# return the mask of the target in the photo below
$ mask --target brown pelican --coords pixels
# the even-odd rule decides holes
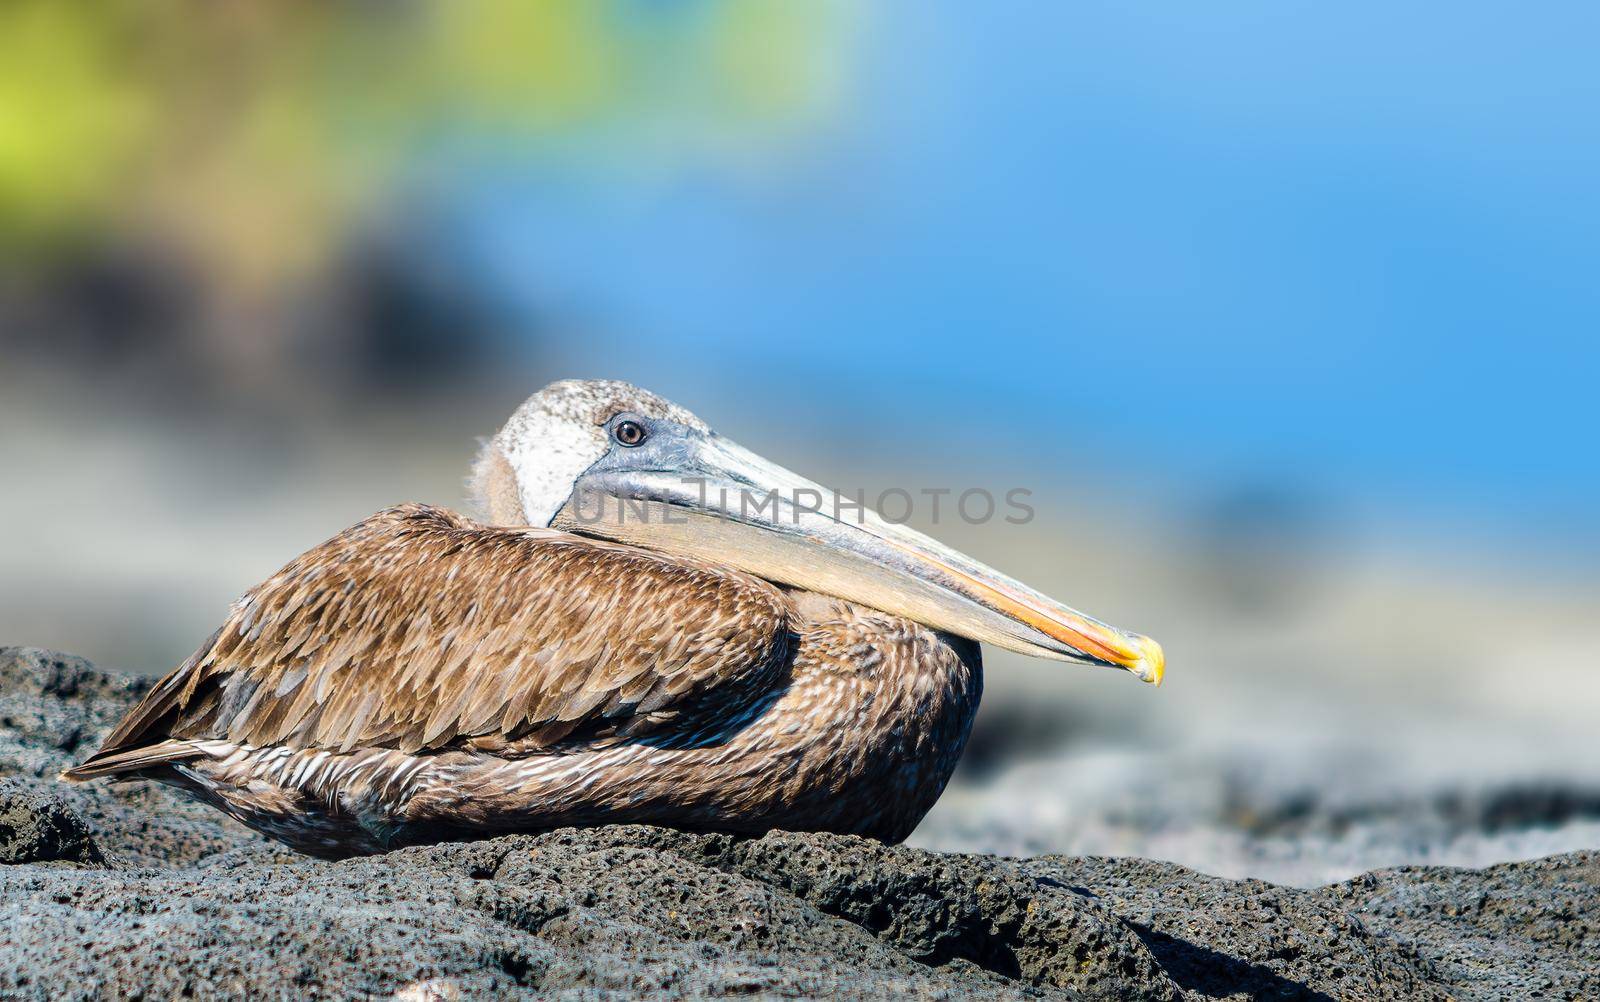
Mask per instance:
[[[471,479],[490,525],[417,503],[382,511],[297,558],[237,602],[219,631],[130,711],[95,754],[63,778],[148,778],[170,784],[307,853],[334,856],[499,832],[627,821],[718,831],[823,830],[903,840],[939,796],[967,740],[982,689],[978,641],[1039,657],[1118,667],[1159,683],[1164,655],[1153,640],[1113,629],[731,443],[686,410],[623,382],[565,380],[534,394],[483,449]]]

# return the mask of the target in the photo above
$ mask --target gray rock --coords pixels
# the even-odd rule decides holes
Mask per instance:
[[[0,648],[0,777],[0,902],[0,995],[7,998],[198,997],[453,999],[485,996],[619,998],[731,995],[864,998],[1408,999],[1596,996],[1599,854],[1585,853],[1480,870],[1402,867],[1311,891],[1210,877],[1167,863],[1128,859],[943,854],[840,836],[774,832],[758,840],[629,826],[566,830],[404,850],[332,863],[300,857],[163,788],[145,785],[66,787],[52,780],[57,770],[87,751],[143,687],[59,654]]]
[[[1412,943],[1432,964],[1438,978],[1460,998],[1600,999],[1600,853],[1580,852],[1474,870],[1445,867],[1407,867],[1378,871],[1320,890],[1323,899],[1348,910],[1372,930],[1395,940]]]
[[[208,808],[161,786],[145,783],[79,786],[55,782],[57,773],[92,752],[129,707],[149,688],[150,680],[99,671],[81,658],[33,648],[0,646],[0,776],[49,793],[89,827],[101,852],[128,865],[182,865],[234,847],[263,844],[259,837]]]
[[[39,792],[16,780],[0,780],[0,864],[63,862],[100,865],[105,862],[86,825],[59,797]]]
[[[1293,998],[1322,996],[1343,999],[1443,999],[1449,996],[1438,983],[1437,972],[1409,942],[1386,937],[1368,928],[1359,918],[1316,893],[1252,880],[1233,881],[1208,876],[1171,864],[1139,859],[1042,857],[1021,862],[1020,869],[1042,883],[1056,883],[1090,893],[1139,933],[1166,973],[1181,987],[1203,998]]]

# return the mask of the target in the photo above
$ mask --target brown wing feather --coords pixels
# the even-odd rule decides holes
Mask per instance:
[[[664,725],[682,709],[754,698],[776,681],[788,640],[787,605],[775,587],[741,573],[549,530],[487,528],[443,509],[408,504],[378,513],[297,559],[245,596],[206,646],[160,683],[80,769],[92,775],[94,762],[170,738],[219,738],[256,745],[323,748],[388,747],[411,752],[469,742],[479,747],[539,747],[597,724],[627,735]]]

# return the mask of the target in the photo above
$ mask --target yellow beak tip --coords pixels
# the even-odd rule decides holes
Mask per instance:
[[[1158,642],[1148,637],[1140,636],[1135,638],[1134,645],[1140,657],[1128,668],[1143,681],[1152,685],[1158,686],[1163,682],[1165,671],[1165,658],[1163,649]]]

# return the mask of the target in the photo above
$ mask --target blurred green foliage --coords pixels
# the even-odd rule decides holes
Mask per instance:
[[[247,286],[270,283],[321,261],[355,216],[383,197],[404,164],[457,142],[470,149],[520,150],[555,140],[585,142],[598,136],[642,138],[654,158],[670,147],[718,145],[810,119],[827,102],[840,18],[825,4],[771,0],[701,0],[673,3],[560,0],[419,0],[397,4],[166,0],[10,0],[0,4],[0,248],[33,262],[110,230],[132,231],[181,248]]]
[[[0,5],[0,224],[9,235],[29,235],[105,211],[135,150],[148,141],[157,117],[147,82],[137,78],[123,44],[131,25],[118,15],[127,12],[107,5],[20,2]]]

